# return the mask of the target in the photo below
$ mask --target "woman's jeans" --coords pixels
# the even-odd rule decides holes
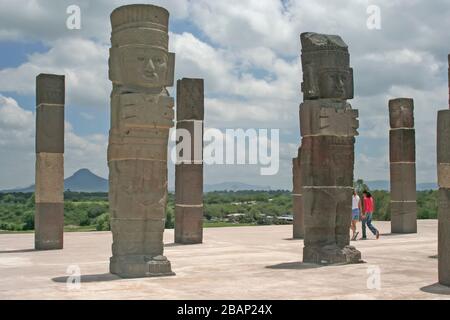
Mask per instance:
[[[366,223],[367,225],[367,226],[374,235],[376,235],[378,231],[372,224],[372,213],[366,213],[364,219],[362,219],[362,237],[365,238],[366,238]]]

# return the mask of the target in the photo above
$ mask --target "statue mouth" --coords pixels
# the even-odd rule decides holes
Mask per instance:
[[[158,76],[157,73],[149,71],[145,71],[143,74],[143,77],[148,80],[153,80],[157,79]]]

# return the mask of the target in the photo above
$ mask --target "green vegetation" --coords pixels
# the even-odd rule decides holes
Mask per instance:
[[[292,201],[290,192],[280,190],[276,191],[248,191],[226,192],[212,192],[204,194],[204,227],[217,227],[276,224],[287,223],[278,217],[292,215]],[[67,191],[65,195],[65,231],[105,231],[110,229],[108,197],[106,193],[81,193]],[[34,229],[34,193],[10,193],[8,194],[0,194],[0,231],[17,231],[26,232]],[[417,192],[418,214],[418,219],[437,219],[437,191],[430,190]],[[375,201],[374,220],[390,220],[390,210],[389,206],[390,196],[387,191],[372,191]],[[166,228],[174,228],[174,195],[170,193],[168,198]],[[354,183],[359,193],[368,188],[361,179]]]

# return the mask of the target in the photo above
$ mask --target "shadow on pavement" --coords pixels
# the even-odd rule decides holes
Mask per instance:
[[[400,236],[409,235],[405,233],[406,234],[398,233],[380,233],[380,237],[385,237],[396,236]]]
[[[291,262],[287,263],[283,263],[275,265],[267,266],[266,267],[266,268],[273,269],[279,269],[298,270],[302,270],[318,268],[323,267],[322,265],[313,264],[309,263],[297,262]]]
[[[172,243],[171,243],[164,244],[164,247],[172,247],[185,246],[189,246],[200,245],[203,243],[188,244]]]
[[[10,250],[0,251],[0,254],[4,254],[17,253],[21,253],[34,252],[39,250],[33,249],[20,249],[18,250]]]
[[[438,283],[435,283],[435,284],[424,287],[423,286],[420,290],[427,293],[437,294],[446,295],[450,295],[450,287],[445,286]]]
[[[80,278],[81,283],[98,282],[105,282],[109,281],[122,280],[120,277],[109,273],[108,273],[103,274],[87,275],[82,275]],[[66,283],[69,278],[69,276],[62,276],[64,277],[60,277],[52,278],[52,281],[60,283]]]

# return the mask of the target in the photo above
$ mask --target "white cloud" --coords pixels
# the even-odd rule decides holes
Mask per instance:
[[[0,171],[0,189],[6,189],[31,185],[34,181],[35,155],[35,114],[20,107],[16,101],[10,97],[6,97],[0,94],[0,167],[4,169]],[[77,170],[81,168],[88,168],[102,176],[107,176],[106,150],[107,144],[107,136],[100,134],[81,136],[75,133],[71,124],[66,121],[65,132],[65,177],[69,176]]]
[[[111,85],[108,79],[108,48],[90,40],[79,38],[71,38],[53,41],[51,49],[48,52],[31,54],[26,62],[16,68],[7,68],[0,70],[0,91],[5,92],[14,92],[26,95],[33,95],[35,91],[35,78],[40,73],[53,73],[66,75],[66,88],[67,104],[83,105],[93,107],[103,107],[109,104],[109,94]]]

